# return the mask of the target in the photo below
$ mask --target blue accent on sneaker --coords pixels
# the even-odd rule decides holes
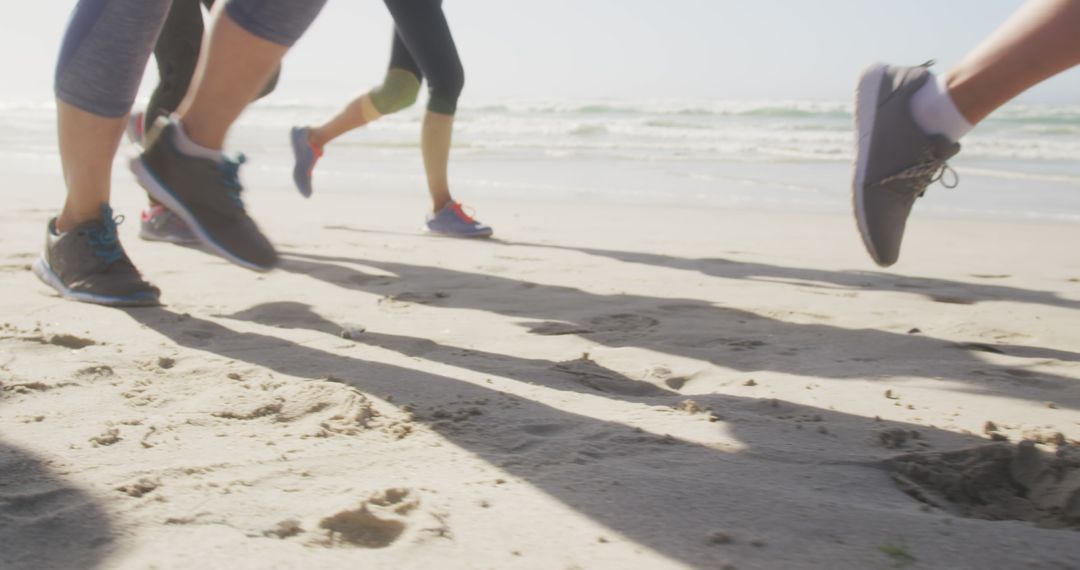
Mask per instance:
[[[239,179],[239,169],[247,161],[246,156],[242,153],[237,153],[234,159],[226,154],[218,165],[223,177],[221,181],[228,195],[239,208],[243,210],[245,206],[241,197],[241,193],[243,189],[242,185]]]
[[[475,238],[490,237],[493,233],[492,228],[479,222],[464,212],[460,203],[451,201],[436,213],[427,218],[427,227],[431,232],[452,237],[460,237]]]
[[[124,257],[124,253],[119,243],[119,238],[116,227],[125,220],[122,215],[114,217],[111,207],[106,204],[101,206],[101,226],[88,232],[88,242],[92,247],[94,255],[102,259],[107,266],[120,260]]]
[[[301,194],[306,198],[311,196],[313,192],[312,181],[313,170],[318,160],[322,155],[321,151],[317,149],[309,142],[310,128],[306,127],[293,127],[290,133],[290,139],[294,157],[294,167],[293,176],[295,185]]]

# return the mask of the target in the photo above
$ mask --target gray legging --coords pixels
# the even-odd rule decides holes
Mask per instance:
[[[74,9],[63,42],[55,76],[55,95],[62,101],[93,114],[106,117],[121,117],[129,113],[146,65],[171,4],[171,0],[80,0]],[[234,22],[252,34],[279,45],[290,46],[295,43],[319,13],[326,0],[228,0],[224,10]]]

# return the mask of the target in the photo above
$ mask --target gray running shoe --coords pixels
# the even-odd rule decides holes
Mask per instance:
[[[196,244],[200,241],[180,217],[160,204],[150,204],[141,214],[140,238],[149,241],[160,241],[178,244]]]
[[[179,216],[191,230],[211,251],[240,266],[257,271],[271,270],[279,262],[276,250],[247,213],[240,197],[242,187],[238,178],[239,167],[245,162],[243,155],[218,161],[184,155],[175,145],[176,124],[163,117],[158,119],[146,138],[146,150],[131,162],[131,168],[138,181],[154,199]]]
[[[930,77],[927,65],[915,67],[895,67],[876,64],[867,69],[861,76],[857,92],[855,113],[856,143],[853,188],[854,209],[860,233],[867,250],[877,264],[886,268],[897,261],[907,220],[915,200],[923,195],[929,185],[941,179],[946,172],[951,172],[945,161],[959,153],[960,145],[944,137],[926,135],[914,121],[910,111],[910,102],[913,95]],[[945,186],[955,187],[955,173],[952,183]]]
[[[294,155],[294,182],[302,195],[306,198],[311,197],[313,190],[312,185],[313,171],[317,162],[324,152],[309,142],[310,127],[293,127],[290,133],[290,140]]]
[[[125,253],[118,239],[117,226],[124,218],[113,218],[112,211],[108,205],[102,205],[101,219],[85,222],[63,234],[56,233],[55,218],[49,221],[44,252],[32,265],[32,270],[43,282],[57,290],[63,297],[78,301],[113,306],[150,306],[159,304],[160,290],[144,280]]]

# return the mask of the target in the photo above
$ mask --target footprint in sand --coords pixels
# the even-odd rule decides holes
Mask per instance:
[[[568,429],[568,426],[561,424],[554,424],[546,423],[544,424],[536,424],[526,425],[521,428],[521,431],[531,435],[542,437],[552,437],[557,435]]]
[[[384,296],[378,302],[381,309],[391,311],[403,311],[408,310],[417,305],[430,305],[440,300],[448,298],[450,294],[440,291],[421,293],[413,292],[406,292]]]
[[[589,319],[588,323],[597,332],[605,333],[608,332],[615,332],[634,333],[643,331],[658,325],[659,321],[654,318],[642,315],[634,314],[613,314],[611,315],[605,315]]]
[[[1073,447],[1060,447],[1056,456],[1043,452],[1030,440],[1015,446],[1008,444],[992,444],[969,449],[939,453],[916,453],[897,457],[887,462],[899,487],[915,499],[955,515],[986,520],[1019,520],[1034,523],[1041,527],[1080,530],[1080,451]]]
[[[568,375],[573,382],[600,392],[616,394],[627,396],[654,396],[671,395],[668,391],[648,382],[631,379],[600,365],[586,356],[575,360],[557,363],[549,368]]]
[[[931,298],[934,302],[947,304],[964,305],[974,305],[975,301],[973,300],[959,297],[947,296],[931,296]]]
[[[342,511],[321,520],[318,527],[326,531],[326,536],[318,543],[330,547],[386,548],[399,540],[408,528],[407,517],[421,504],[409,489],[395,488],[378,493],[362,503],[358,508]]]
[[[396,281],[393,277],[373,275],[359,274],[349,276],[348,281],[352,284],[363,287],[378,287],[388,285]]]
[[[25,337],[17,337],[21,341],[56,346],[76,350],[99,344],[96,341],[68,334],[54,334],[45,336],[40,335]]]
[[[732,347],[732,351],[754,350],[767,345],[767,342],[749,339],[742,340],[739,340],[728,342],[728,346]]]
[[[552,321],[546,321],[539,323],[529,323],[525,325],[528,329],[528,333],[543,336],[583,335],[595,332],[592,329],[571,323]]]

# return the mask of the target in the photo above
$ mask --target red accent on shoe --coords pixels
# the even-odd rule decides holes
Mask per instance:
[[[308,143],[312,151],[315,158],[312,163],[308,171],[308,177],[312,179],[314,169],[319,159],[323,156],[324,152],[323,148],[316,145],[309,140]]]
[[[148,222],[158,216],[167,211],[167,209],[164,205],[155,203],[150,205],[141,212],[141,220],[144,222]]]
[[[467,223],[472,224],[476,223],[474,218],[473,218],[463,210],[463,205],[457,202],[451,202],[450,207],[453,212],[461,219]]]

